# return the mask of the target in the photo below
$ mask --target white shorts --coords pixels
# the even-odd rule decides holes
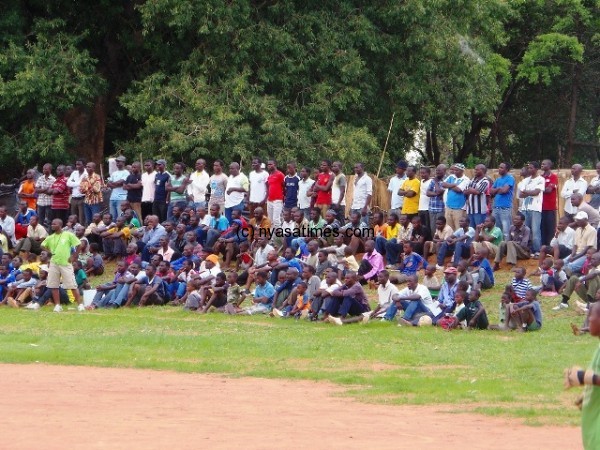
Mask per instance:
[[[72,265],[71,264],[65,265],[67,266],[60,265],[50,262],[49,267],[47,281],[47,288],[59,288],[62,281],[64,289],[77,289],[77,286]]]

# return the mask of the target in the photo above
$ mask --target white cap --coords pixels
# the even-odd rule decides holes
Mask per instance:
[[[588,215],[587,213],[583,211],[578,211],[574,218],[576,220],[588,220]]]

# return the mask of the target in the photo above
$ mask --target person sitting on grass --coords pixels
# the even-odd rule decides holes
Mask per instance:
[[[427,241],[431,241],[432,237],[430,227],[422,224],[420,216],[414,216],[411,220],[413,227],[412,233],[410,239],[413,245],[413,249],[416,253],[421,255],[424,254],[424,246]]]
[[[221,253],[224,257],[224,262],[223,266],[225,271],[229,271],[231,268],[231,264],[235,257],[240,251],[240,243],[247,241],[246,233],[241,233],[242,221],[238,219],[234,219],[231,225],[231,231],[228,232],[220,236],[216,241],[213,247],[214,251],[217,255]]]
[[[275,287],[275,295],[273,301],[273,312],[276,313],[276,309],[284,308],[284,304],[294,305],[295,300],[287,301],[292,291],[302,280],[300,277],[300,273],[295,267],[291,267],[285,272],[280,272],[280,275],[284,275],[283,282],[277,284],[280,285]]]
[[[568,280],[568,277],[564,269],[564,261],[561,259],[555,259],[553,265],[555,286],[556,292],[561,293],[564,289]]]
[[[91,255],[87,260],[85,264],[84,271],[88,277],[95,276],[101,276],[104,272],[104,262],[99,250],[100,246],[96,243],[92,243],[89,247]]]
[[[239,244],[239,252],[235,258],[236,262],[234,271],[237,273],[241,271],[246,271],[251,267],[254,260],[252,253],[250,249],[250,243],[247,239]]]
[[[326,252],[321,249],[317,254],[317,264],[315,267],[316,274],[320,277],[324,274],[326,270],[331,269],[335,267],[331,262]],[[344,271],[344,265],[340,264],[338,268],[338,274]],[[342,255],[342,261],[344,258]]]
[[[202,286],[200,289],[200,303],[197,309],[197,313],[205,314],[213,307],[218,309],[223,308],[227,305],[227,289],[228,291],[227,277],[224,272],[221,272],[216,275],[214,284]]]
[[[295,289],[296,297],[293,302],[288,304],[286,301],[280,310],[274,308],[273,311],[275,317],[294,317],[298,319],[303,315],[307,315],[310,309],[310,304],[308,296],[306,293],[307,285],[304,281],[298,283]]]
[[[129,227],[126,226],[125,222],[125,218],[121,216],[115,220],[115,226],[110,228],[101,234],[103,247],[106,260],[109,261],[125,255],[127,246],[131,236]]]
[[[476,329],[483,330],[488,329],[489,323],[486,311],[479,299],[480,297],[480,291],[476,289],[473,289],[467,298],[465,293],[462,290],[460,295],[462,295],[464,300],[464,307],[457,312],[454,318],[454,322],[451,326],[451,328],[456,328],[460,323],[464,321],[469,329]]]
[[[584,386],[584,392],[583,397],[576,403],[581,406],[582,412],[582,435],[584,448],[590,450],[600,448],[600,387],[600,346],[595,353],[589,368],[586,370],[576,366],[564,370],[564,385],[566,389],[573,387]],[[600,337],[600,302],[592,305],[589,316],[589,331],[592,336],[596,337]]]
[[[389,239],[384,244],[386,260],[389,268],[393,268],[398,261],[399,255],[403,248],[403,244],[411,239],[413,229],[413,225],[406,215],[402,214],[399,218],[399,223],[397,227],[397,233],[396,237]],[[388,222],[388,226],[396,227],[396,216],[393,212],[390,216],[391,221]]]
[[[471,243],[475,235],[475,229],[469,226],[469,220],[466,216],[459,219],[459,223],[460,227],[448,238],[440,245],[437,255],[437,269],[443,269],[445,257],[450,253],[454,252],[453,262],[456,266],[461,259],[461,258],[470,256],[470,251]]]
[[[600,289],[600,251],[592,255],[590,262],[590,269],[586,275],[580,277],[574,276],[570,276],[562,293],[562,300],[560,304],[553,308],[555,311],[568,308],[571,295],[575,292],[584,302],[589,303],[594,302],[596,292]]]
[[[419,270],[427,267],[427,263],[423,257],[413,251],[413,242],[406,242],[403,248],[403,252],[400,256],[400,260],[397,267],[397,269],[401,272],[393,277],[393,283],[401,284],[407,281],[408,277],[416,275]]]
[[[357,273],[357,279],[361,285],[369,282],[369,280],[376,280],[378,273],[385,269],[384,263],[382,255],[375,250],[375,242],[369,239],[364,242],[365,253],[359,266]]]
[[[488,259],[488,248],[482,248],[475,252],[471,259],[469,261],[470,266],[469,267],[473,280],[474,285],[478,285],[479,289],[489,289],[493,288],[495,284],[494,271]]]
[[[473,287],[474,284],[472,275],[471,274],[468,269],[469,264],[467,260],[462,260],[457,264],[456,268],[457,268],[458,281],[465,281],[469,286]]]
[[[548,292],[556,293],[556,288],[554,274],[553,264],[553,260],[547,257],[536,271],[532,272],[530,276],[540,276],[540,285],[533,288],[542,294]]]
[[[437,298],[441,289],[441,284],[436,274],[437,268],[434,264],[429,264],[425,269],[422,284],[426,286],[429,290],[433,298]]]
[[[187,290],[187,297],[184,306],[185,310],[195,311],[202,305],[202,289],[206,286],[214,285],[218,274],[222,272],[216,255],[211,254],[207,256],[203,262],[205,268],[204,270],[200,269],[198,276],[190,283],[188,283]]]
[[[516,297],[519,301],[525,299],[525,296],[528,290],[533,289],[533,285],[531,284],[530,280],[526,278],[526,272],[525,268],[521,267],[515,267],[513,270],[514,276],[511,282],[511,286],[514,293]]]
[[[24,269],[22,273],[22,279],[17,282],[10,284],[7,291],[6,296],[0,304],[7,304],[14,308],[19,308],[24,301],[23,294],[35,286],[37,282],[36,278],[33,278],[33,271],[30,269]]]
[[[585,334],[589,332],[589,325],[590,315],[592,310],[592,306],[597,303],[600,303],[600,290],[598,290],[595,295],[595,299],[594,303],[591,303],[586,314],[586,319],[585,317],[583,325],[580,329],[576,324],[572,323],[570,324],[573,334],[577,336]]]
[[[378,289],[377,287],[378,303],[376,308],[367,315],[364,315],[363,322],[367,322],[371,319],[384,317],[387,310],[393,303],[393,298],[399,291],[395,285],[389,281],[389,272],[386,270],[382,270],[378,275]]]
[[[96,293],[90,305],[85,308],[91,310],[102,307],[106,307],[111,299],[114,298],[114,291],[117,287],[118,280],[128,275],[127,264],[123,261],[118,261],[114,277],[112,282],[109,282],[96,286]]]
[[[439,250],[441,246],[447,239],[451,237],[454,231],[447,223],[445,216],[441,216],[436,219],[435,227],[435,231],[432,240],[425,242],[423,253],[424,258],[427,259],[432,254],[438,254]]]
[[[575,230],[569,227],[570,221],[567,216],[562,216],[558,222],[556,231],[549,245],[542,246],[540,250],[539,262],[540,266],[544,260],[548,256],[552,257],[556,260],[561,260],[571,255],[574,242]]]
[[[237,314],[242,311],[240,305],[244,302],[245,296],[239,284],[237,283],[238,275],[236,272],[229,272],[227,275],[227,303],[223,308],[217,309],[221,312],[232,315]]]
[[[325,279],[321,281],[319,289],[314,293],[310,308],[309,315],[310,320],[314,321],[318,320],[319,315],[321,312],[326,310],[331,298],[331,293],[343,284],[340,282],[336,271],[330,269],[325,274]]]
[[[268,275],[266,271],[260,271],[255,274],[256,283],[251,306],[242,310],[239,314],[245,314],[249,315],[258,314],[266,314],[271,311],[273,299],[275,294],[275,290],[272,284],[267,281]]]
[[[507,311],[511,319],[522,325],[516,329],[523,332],[528,331],[536,331],[542,328],[542,314],[541,307],[537,298],[537,292],[533,289],[528,289],[525,295],[525,300],[508,306]]]
[[[437,299],[439,308],[443,311],[444,314],[451,314],[455,309],[456,304],[455,301],[455,295],[458,289],[458,270],[454,267],[447,267],[444,271],[444,281],[441,286]]]
[[[403,318],[399,320],[399,324],[412,325],[412,322],[419,313],[429,315],[435,323],[436,319],[442,315],[442,311],[439,307],[437,303],[433,301],[429,291],[424,285],[418,283],[418,276],[412,275],[407,278],[407,286],[392,298],[394,302],[387,310],[383,320],[392,321],[396,315],[398,309],[402,309],[404,312]]]
[[[90,289],[90,285],[88,281],[87,275],[83,269],[83,264],[77,260],[72,262],[76,283],[80,294],[83,294],[83,290]]]
[[[156,274],[156,268],[151,264],[145,268],[145,276],[140,279],[135,281],[131,287],[125,307],[127,307],[133,304],[140,307],[152,305],[162,305],[165,303],[166,293],[163,280]]]
[[[362,315],[370,312],[370,308],[368,300],[362,286],[358,281],[356,272],[348,271],[346,274],[343,285],[332,292],[330,301],[326,311],[326,317],[329,322],[338,325],[342,325],[350,322],[346,316],[361,316],[352,321],[362,320]]]
[[[460,311],[465,307],[465,302],[468,298],[468,294],[462,290],[457,290],[454,296],[455,302],[455,308],[453,312],[448,313],[444,312],[442,317],[438,320],[437,325],[446,330],[450,330],[459,326],[464,329],[467,328],[466,320],[458,321],[458,325],[455,325],[456,318],[456,314]]]
[[[498,251],[500,243],[503,241],[503,233],[501,229],[496,226],[496,220],[492,215],[486,217],[483,223],[476,226],[476,232],[473,241],[473,254],[484,248],[488,250],[488,254],[493,258],[495,257]]]
[[[504,255],[506,255],[506,262],[512,266],[516,265],[518,260],[529,259],[531,254],[529,246],[529,242],[531,235],[530,228],[525,225],[525,217],[523,213],[519,212],[514,215],[513,224],[510,229],[509,236],[509,240],[500,243],[494,261],[494,271],[500,270],[500,263]]]

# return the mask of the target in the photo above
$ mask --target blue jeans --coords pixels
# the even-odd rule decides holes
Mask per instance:
[[[110,199],[109,204],[109,211],[112,216],[113,220],[120,216],[121,213],[120,206],[123,200],[119,199],[115,200],[114,199]]]
[[[238,204],[231,207],[229,207],[225,208],[224,214],[230,224],[232,221],[232,213],[234,209],[239,209],[237,210],[243,211],[244,207],[244,203],[243,201]]]
[[[454,251],[453,263],[456,265],[460,261],[462,256],[465,252],[469,253],[472,241],[472,239],[468,239],[465,241],[458,242],[455,244],[451,245],[446,242],[443,242],[438,251],[437,256],[437,265],[442,266],[444,265],[444,260],[446,256],[449,251]]]
[[[385,248],[387,243],[387,239],[381,236],[379,236],[375,238],[375,248],[377,252],[383,255],[387,252],[386,251]]]
[[[496,221],[496,225],[503,231],[504,239],[506,242],[509,238],[510,228],[512,225],[512,209],[510,208],[502,209],[504,208],[494,208],[492,214]]]
[[[573,273],[580,272],[584,264],[586,259],[585,255],[575,260],[571,261],[571,255],[568,256],[568,257],[563,260],[565,264],[565,268],[566,268],[570,269]]]
[[[399,256],[403,249],[403,244],[397,242],[395,238],[389,240],[385,245],[385,249],[386,259],[388,264],[397,264]]]
[[[206,209],[207,207],[207,202],[205,201],[196,202],[190,201],[188,204],[189,207],[194,208],[194,210],[197,210],[197,208],[202,208]]]
[[[541,246],[541,212],[533,211],[525,211],[525,222],[526,226],[530,228],[531,234],[532,248],[534,253],[539,253]]]
[[[126,301],[128,294],[130,290],[131,284],[123,283],[122,284],[118,283],[117,286],[113,292],[113,297],[108,302],[120,306]]]
[[[470,226],[474,228],[478,225],[484,222],[486,217],[486,214],[468,214],[469,222],[470,222]]]
[[[88,224],[92,223],[92,219],[94,214],[102,212],[101,211],[102,205],[100,203],[96,204],[88,205],[90,204],[84,204],[84,210],[86,222]]]
[[[425,313],[431,315],[429,309],[423,304],[421,300],[400,300],[401,307],[404,311],[403,319],[410,321],[416,314],[421,313]],[[385,314],[384,319],[389,321],[393,320],[398,310],[398,305],[394,302],[390,306]]]

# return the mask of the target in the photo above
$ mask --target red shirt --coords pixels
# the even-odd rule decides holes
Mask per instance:
[[[70,209],[69,196],[70,198],[70,190],[67,185],[67,179],[65,176],[61,176],[52,184],[51,189],[53,190],[57,190],[59,193],[52,194],[52,209],[58,209],[62,210],[66,209]]]
[[[284,200],[284,182],[285,176],[280,170],[276,170],[267,177],[268,188],[267,186],[268,191],[267,200],[269,201]]]
[[[317,194],[315,202],[316,205],[332,205],[332,192],[331,188],[327,191],[317,191]],[[321,186],[325,186],[329,183],[332,173],[326,173],[320,172],[317,178],[316,185]]]
[[[543,196],[542,209],[544,211],[557,211],[557,194],[558,178],[556,174],[551,172],[548,176],[542,174],[545,180],[545,187],[547,188],[551,185],[553,190],[549,193],[544,192]]]

